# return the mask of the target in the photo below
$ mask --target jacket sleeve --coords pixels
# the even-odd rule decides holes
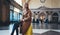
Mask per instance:
[[[27,13],[27,17],[23,19],[24,21],[29,20],[29,19],[31,16],[30,12],[28,15]]]

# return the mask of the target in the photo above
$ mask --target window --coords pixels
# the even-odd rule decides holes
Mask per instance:
[[[18,18],[18,13],[16,12],[14,12],[14,21],[17,21],[18,20],[17,16]]]
[[[13,21],[14,15],[13,17],[13,12],[14,11],[10,10],[10,21]]]
[[[14,8],[11,4],[10,6],[10,21],[13,21],[14,17],[13,15],[14,13]]]
[[[24,12],[20,11],[20,18],[18,19],[22,19],[23,15],[21,14]]]
[[[10,21],[20,21],[18,20],[22,19],[22,11],[15,7],[11,5],[10,6]]]

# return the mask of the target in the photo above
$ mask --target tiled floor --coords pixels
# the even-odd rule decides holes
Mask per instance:
[[[46,34],[44,35],[48,34],[52,35],[53,34],[59,34],[60,35],[60,30],[55,30],[51,29],[53,30],[47,29],[33,29],[33,35],[42,35]],[[0,35],[10,35],[10,30],[0,30]],[[16,33],[13,34],[16,35]],[[20,32],[19,35],[21,35]]]
[[[57,33],[58,34],[59,33],[59,35],[60,35],[60,29],[40,29],[40,28],[37,28],[35,27],[35,29],[33,28],[33,35],[44,35],[44,34],[47,35],[48,34],[49,35],[50,34],[50,35],[56,34]],[[11,24],[8,26],[9,29],[8,30],[0,30],[0,35],[10,35],[14,24]],[[16,32],[14,32],[14,35],[16,35]],[[4,27],[4,28],[7,28],[7,27]],[[22,35],[19,33],[19,35]],[[54,33],[52,34],[52,33]],[[38,27],[38,26],[37,26]],[[1,27],[0,27],[1,28]],[[54,32],[53,31],[54,31]]]
[[[45,23],[41,24],[43,23],[33,23],[33,29],[60,29],[60,24],[56,23],[50,23],[52,24]]]

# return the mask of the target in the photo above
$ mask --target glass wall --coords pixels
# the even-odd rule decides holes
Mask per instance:
[[[18,21],[18,17],[19,13],[20,12],[18,8],[14,7],[14,21]]]
[[[21,18],[22,20],[22,11],[15,7],[11,5],[10,6],[10,21],[14,22],[18,22]]]
[[[10,6],[10,21],[11,21],[15,20],[12,18],[14,18],[13,13],[14,15],[14,8],[11,4]]]
[[[13,11],[10,11],[10,21],[14,20],[13,19]]]

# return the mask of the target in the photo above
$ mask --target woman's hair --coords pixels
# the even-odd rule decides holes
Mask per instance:
[[[25,3],[24,6],[25,9],[29,9],[29,4],[27,3]]]

